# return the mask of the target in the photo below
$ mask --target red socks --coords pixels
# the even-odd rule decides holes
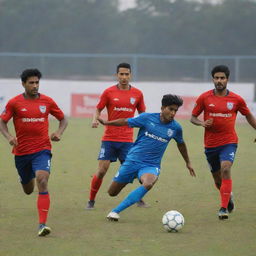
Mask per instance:
[[[227,208],[229,200],[230,200],[230,197],[232,189],[232,180],[230,179],[222,179],[222,182],[220,190],[221,202],[221,207]]]
[[[47,220],[48,212],[50,205],[50,198],[48,192],[43,192],[38,194],[37,207],[38,208],[39,222],[41,224],[45,224]]]
[[[90,200],[95,200],[96,195],[98,191],[99,190],[102,183],[103,179],[98,178],[96,175],[94,175],[91,182],[90,196]]]

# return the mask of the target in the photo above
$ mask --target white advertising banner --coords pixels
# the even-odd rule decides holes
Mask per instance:
[[[62,109],[67,116],[78,117],[91,117],[94,112],[99,97],[103,90],[117,83],[114,81],[79,81],[49,80],[41,79],[40,84],[40,92],[53,98]],[[187,118],[189,117],[196,98],[202,93],[213,88],[213,83],[197,83],[175,82],[137,82],[137,83],[130,83],[143,92],[147,110],[147,112],[160,112],[161,101],[163,94],[176,94],[180,96],[184,99],[184,105],[179,110],[176,118]],[[0,111],[2,112],[8,100],[13,97],[23,92],[24,90],[19,79],[0,79]],[[253,104],[255,92],[254,91],[255,87],[253,83],[229,83],[228,88],[241,96],[245,99],[249,106],[254,106]],[[255,106],[251,109],[255,114]]]

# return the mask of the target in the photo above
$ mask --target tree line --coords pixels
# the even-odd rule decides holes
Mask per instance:
[[[256,17],[256,2],[251,0],[225,0],[220,4],[213,5],[208,0],[203,3],[184,0],[137,0],[137,7],[121,12],[118,8],[118,0],[75,0],[0,0],[0,52],[61,52],[84,53],[121,53],[166,54],[206,55],[256,55],[256,35],[255,31]]]

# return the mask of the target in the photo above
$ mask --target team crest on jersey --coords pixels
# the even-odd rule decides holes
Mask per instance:
[[[234,105],[235,104],[231,102],[227,102],[227,107],[229,110],[233,110],[232,109]]]
[[[41,113],[45,113],[46,111],[46,106],[39,106],[40,111]]]
[[[173,134],[173,130],[172,129],[168,129],[167,132],[167,134],[170,138]]]
[[[135,103],[136,99],[132,97],[130,99],[130,103],[133,104]]]

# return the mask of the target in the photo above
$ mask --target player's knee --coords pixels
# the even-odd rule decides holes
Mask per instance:
[[[231,178],[230,177],[231,173],[230,167],[226,166],[228,167],[224,166],[222,169],[222,178],[227,179]]]
[[[47,188],[48,180],[48,179],[43,177],[37,180],[38,186],[40,189],[46,189]]]
[[[143,182],[143,186],[148,190],[149,190],[153,187],[154,183],[155,182],[147,181],[145,182]]]
[[[34,190],[33,188],[28,188],[30,189],[24,188],[23,189],[25,194],[28,195],[32,194]]]
[[[104,176],[106,175],[108,168],[100,168],[97,173],[98,174],[96,174],[98,178],[103,179]]]
[[[109,196],[114,197],[118,195],[118,192],[114,191],[110,191],[110,189],[108,192]]]

